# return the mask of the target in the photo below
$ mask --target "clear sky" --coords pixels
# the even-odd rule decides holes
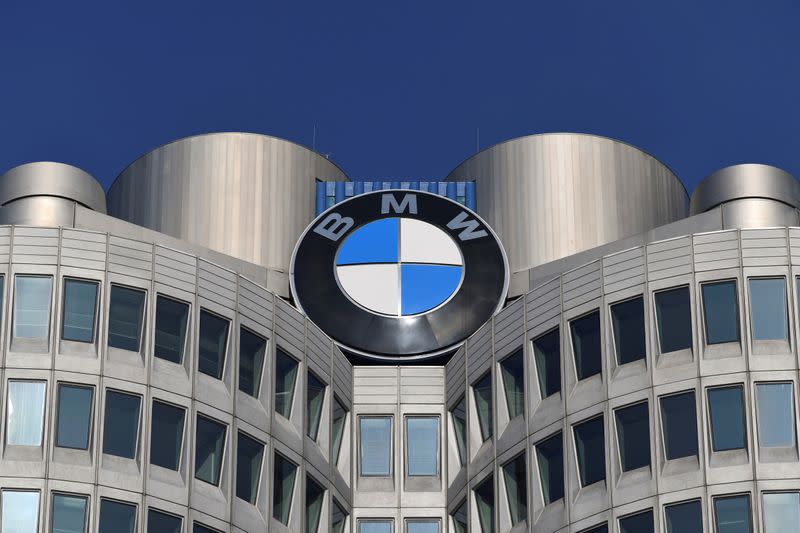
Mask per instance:
[[[352,178],[440,178],[480,147],[525,134],[552,131],[578,131],[606,135],[632,143],[667,163],[691,190],[700,178],[721,167],[746,161],[775,164],[800,177],[800,4],[795,0],[642,0],[414,1],[204,1],[75,1],[0,0],[0,172],[34,159],[63,161],[86,169],[107,186],[126,165],[148,150],[180,137],[211,131],[250,131],[271,134],[311,146],[316,123],[316,148],[341,165]]]

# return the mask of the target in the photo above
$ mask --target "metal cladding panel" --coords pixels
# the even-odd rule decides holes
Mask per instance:
[[[648,280],[653,281],[679,275],[692,273],[691,241],[691,237],[684,237],[651,244],[647,246]]]
[[[443,367],[399,367],[400,373],[400,404],[443,404],[445,393],[445,372]]]
[[[332,345],[333,357],[332,364],[334,391],[348,409],[352,409],[353,397],[353,366],[337,346]]]
[[[197,267],[197,257],[159,246],[155,246],[155,281],[178,289],[193,293],[195,292]]]
[[[465,393],[466,383],[466,350],[462,347],[452,356],[445,367],[446,384],[447,406],[449,407]]]
[[[298,354],[304,353],[305,323],[305,319],[303,315],[292,306],[280,299],[277,300],[275,319],[275,333],[294,348]]]
[[[742,254],[743,267],[766,266],[779,266],[788,265],[788,236],[786,228],[777,228],[775,229],[744,229],[740,231]]]
[[[562,280],[563,302],[564,310],[567,310],[600,297],[602,292],[602,284],[601,279],[602,269],[601,261],[595,261],[588,264],[565,273]]]
[[[273,295],[264,288],[243,277],[239,277],[239,284],[238,301],[239,313],[254,321],[267,330],[271,330],[273,322]]]
[[[789,228],[789,239],[790,247],[791,261],[793,265],[800,265],[800,228]]]
[[[306,319],[306,361],[309,368],[321,379],[327,384],[330,384],[331,364],[331,342],[324,335],[319,328],[310,321]]]
[[[494,351],[500,358],[523,344],[525,327],[524,306],[524,299],[521,298],[508,307],[504,309],[497,315],[493,318],[494,324]]]
[[[198,260],[198,295],[209,300],[231,309],[236,309],[236,273],[209,262],[202,260]]]
[[[11,227],[6,226],[4,227],[0,227],[0,264],[7,264],[10,258],[11,244],[11,234],[12,232]]]
[[[609,294],[645,283],[644,247],[637,247],[607,256],[603,257],[603,277],[604,293]]]
[[[55,228],[47,228],[15,226],[13,231],[12,262],[19,263],[49,265],[56,265],[58,261],[59,239],[59,230]]]
[[[149,280],[152,279],[153,269],[153,245],[135,240],[110,235],[108,242],[108,271],[115,273],[136,278]]]
[[[693,235],[694,267],[696,272],[729,268],[738,268],[740,264],[739,241],[738,230],[729,230],[704,234]]]
[[[561,313],[561,276],[549,281],[534,289],[525,296],[526,304],[527,330],[537,330],[541,325],[559,317]]]
[[[61,265],[102,271],[106,270],[107,248],[107,234],[64,228],[62,232],[61,251]]]
[[[487,323],[467,340],[467,352],[469,361],[468,370],[468,380],[471,384],[482,375],[483,375],[490,366],[490,362],[492,358],[492,325],[491,321]]]
[[[393,366],[382,366],[380,367],[354,367],[353,372],[353,385],[354,404],[375,405],[394,405],[398,403],[399,395],[399,367]]]

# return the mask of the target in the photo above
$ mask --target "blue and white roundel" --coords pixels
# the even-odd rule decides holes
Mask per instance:
[[[464,273],[464,261],[457,245],[449,235],[432,224],[413,218],[386,218],[365,224],[348,236],[337,251],[335,266],[336,277],[341,288],[349,298],[360,306],[374,312],[392,316],[405,316],[418,314],[433,310],[446,302],[459,289]]]

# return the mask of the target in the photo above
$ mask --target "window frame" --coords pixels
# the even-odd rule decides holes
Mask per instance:
[[[653,314],[653,318],[655,326],[655,333],[654,337],[659,356],[677,355],[687,352],[694,353],[694,341],[695,341],[693,304],[692,287],[691,283],[681,283],[677,285],[672,285],[650,291],[652,295]],[[683,347],[668,352],[663,351],[660,311],[658,303],[658,294],[686,289],[688,296],[688,308],[689,314],[688,318],[690,342],[688,347]]]
[[[156,403],[160,404],[183,411],[183,422],[181,436],[181,440],[179,448],[180,452],[179,454],[177,468],[173,470],[158,464],[152,463],[152,452],[148,449],[148,465],[155,466],[173,472],[181,472],[184,465],[184,456],[186,455],[187,433],[187,421],[192,410],[187,406],[168,401],[162,398],[153,396],[150,403],[150,429],[149,440],[150,448],[152,448],[154,431],[152,431],[155,418],[153,413]]]
[[[237,390],[254,399],[260,400],[263,387],[263,382],[265,373],[264,368],[271,358],[271,354],[270,350],[271,346],[270,339],[267,335],[263,335],[257,332],[255,328],[249,327],[241,323],[243,317],[239,315],[239,335],[236,353],[237,359],[236,388]],[[258,372],[254,372],[254,379],[253,383],[254,387],[253,395],[241,388],[241,363],[242,359],[241,355],[242,337],[244,332],[263,341],[264,343],[264,350]]]
[[[92,449],[92,439],[94,427],[95,393],[95,387],[91,384],[70,382],[66,381],[58,381],[56,384],[56,407],[54,415],[54,447],[72,450],[77,450],[86,451]],[[91,393],[88,424],[86,438],[87,444],[86,448],[81,448],[69,446],[63,446],[58,444],[59,440],[59,422],[61,414],[61,390],[62,386],[84,389],[88,389]]]
[[[703,528],[705,520],[704,519],[705,512],[702,497],[695,497],[662,504],[663,530],[665,533],[669,531],[667,524],[667,508],[689,504],[697,502],[700,515],[699,514],[701,528]]]
[[[572,317],[567,320],[567,327],[569,331],[569,345],[572,358],[572,363],[573,377],[576,383],[584,382],[598,375],[604,380],[604,368],[603,325],[601,314],[601,308],[595,307],[590,310]],[[576,348],[576,332],[575,325],[583,321],[587,321],[593,317],[596,314],[597,326],[597,345],[599,364],[597,372],[582,376],[579,370],[583,365],[579,364],[578,351]],[[584,361],[583,356],[580,361]]]
[[[273,377],[272,381],[273,385],[272,396],[272,410],[274,414],[278,414],[287,420],[292,421],[297,410],[293,408],[298,395],[298,385],[299,379],[302,374],[301,361],[287,350],[276,344],[275,349],[275,355],[272,366],[273,370]],[[277,409],[278,401],[278,361],[280,354],[294,362],[295,368],[294,382],[291,394],[288,404],[288,411],[285,415]]]
[[[390,479],[394,477],[395,463],[394,459],[395,447],[395,428],[394,424],[395,414],[364,413],[357,416],[358,426],[357,433],[358,451],[358,477],[370,479]],[[364,419],[389,419],[389,471],[387,475],[379,474],[364,474],[362,467],[362,455],[363,445],[361,421]]]
[[[13,351],[16,343],[18,351],[24,351],[31,348],[41,350],[49,347],[53,334],[53,304],[55,296],[54,281],[55,276],[51,273],[20,273],[14,272],[13,275],[13,300],[11,303],[10,337]],[[47,311],[48,315],[47,324],[47,333],[44,338],[36,337],[20,337],[16,335],[16,328],[19,311],[17,304],[19,300],[19,291],[17,283],[20,278],[30,278],[45,279],[49,281],[49,295],[47,305]]]
[[[510,352],[498,361],[498,373],[502,387],[502,394],[505,402],[506,410],[506,414],[509,422],[519,417],[525,417],[527,410],[527,397],[526,376],[525,367],[526,369],[526,361],[524,345],[522,345]],[[511,399],[509,395],[508,385],[506,376],[511,373],[506,370],[506,364],[518,356],[521,363],[521,373],[516,381],[519,386],[519,390],[522,397],[521,402],[521,412],[514,416],[511,416]]]
[[[746,452],[749,450],[748,436],[749,434],[747,420],[747,400],[745,394],[745,383],[733,383],[707,386],[705,389],[706,411],[709,425],[708,432],[712,453],[717,453],[734,452],[742,450]],[[743,446],[740,448],[735,448],[717,449],[716,442],[714,436],[714,419],[711,398],[712,391],[726,389],[734,389],[739,388],[741,399],[741,422]]]
[[[711,525],[715,532],[718,530],[717,515],[718,517],[716,504],[718,500],[730,499],[740,497],[747,497],[748,521],[749,533],[754,533],[754,523],[753,500],[751,493],[748,490],[743,492],[739,492],[720,494],[713,494],[709,495],[711,502]]]
[[[404,451],[405,477],[410,480],[415,479],[438,479],[442,474],[442,458],[441,448],[442,436],[441,438],[442,429],[441,416],[437,413],[405,413],[403,417],[404,433],[403,437]],[[410,449],[409,428],[408,424],[411,419],[431,419],[436,420],[436,441],[435,445],[436,455],[435,459],[436,463],[435,474],[410,474],[410,467],[411,463],[410,456]]]
[[[42,512],[42,495],[43,489],[24,487],[14,487],[13,485],[8,487],[3,487],[0,491],[0,517],[2,516],[2,512],[5,506],[5,493],[33,493],[37,495],[36,531],[40,530],[39,526],[42,525],[42,520],[41,516]]]
[[[577,471],[578,483],[581,489],[589,487],[597,483],[603,482],[608,486],[608,465],[606,459],[607,452],[606,443],[606,420],[605,411],[601,412],[571,424],[570,428],[572,433],[573,449]],[[581,468],[581,464],[578,446],[578,435],[577,431],[579,427],[596,421],[600,419],[602,430],[601,441],[603,445],[603,478],[588,483],[584,483],[584,476]]]
[[[305,423],[305,435],[313,441],[318,444],[320,439],[320,430],[325,417],[325,406],[330,386],[306,365],[305,409],[306,411],[304,419]],[[310,422],[311,422],[310,381],[312,378],[322,385],[320,405],[318,410],[315,430],[313,435],[310,434],[311,427]]]
[[[494,438],[494,421],[496,416],[494,403],[495,389],[493,381],[492,371],[490,368],[471,383],[470,388],[472,396],[472,404],[474,407],[478,423],[478,434],[481,445]],[[488,381],[490,389],[488,404],[488,421],[483,421],[481,417],[477,399],[478,395],[478,387],[484,380]]]
[[[55,497],[82,498],[86,503],[84,510],[83,525],[83,531],[85,532],[89,530],[91,497],[89,494],[77,493],[73,493],[56,489],[52,489],[50,492],[49,519],[49,525],[52,531],[54,526],[55,510]]]
[[[108,501],[117,504],[133,507],[134,511],[133,517],[134,515],[133,531],[138,533],[138,528],[140,521],[140,507],[138,503],[124,500],[112,497],[105,497],[101,495],[98,499],[98,507],[96,512],[98,531],[99,531],[100,522],[102,515],[102,506],[104,501]]]
[[[166,363],[181,366],[187,365],[187,345],[189,341],[191,333],[192,313],[192,303],[164,292],[156,292],[154,302],[155,309],[154,310],[152,357],[155,365],[155,360],[160,360]],[[162,299],[186,306],[186,320],[185,329],[183,333],[182,345],[180,351],[180,361],[173,361],[164,357],[157,355],[157,344],[156,340],[159,332],[158,309],[159,300]]]
[[[657,396],[658,408],[659,431],[660,435],[662,450],[662,457],[665,462],[685,460],[688,458],[700,456],[700,445],[699,441],[701,434],[701,430],[697,428],[698,423],[698,410],[697,405],[698,397],[697,390],[694,388],[674,391]],[[667,433],[664,425],[665,420],[662,400],[667,398],[689,394],[690,392],[694,398],[695,426],[695,454],[672,458],[668,458]]]
[[[244,431],[240,428],[237,428],[236,437],[236,473],[235,482],[233,490],[233,497],[246,502],[257,507],[259,495],[261,497],[261,488],[264,481],[265,469],[265,460],[268,450],[265,443]],[[238,494],[239,444],[239,440],[242,435],[254,442],[261,444],[261,455],[258,479],[256,480],[255,493],[253,496],[253,501],[249,501],[241,498]]]
[[[230,444],[229,441],[232,430],[232,425],[200,411],[194,411],[194,433],[192,441],[194,445],[194,454],[193,452],[194,463],[192,469],[192,478],[218,488],[224,482],[225,472],[225,465]],[[207,421],[223,427],[223,432],[222,447],[220,453],[220,462],[216,474],[216,483],[198,477],[197,460],[198,455],[197,451],[198,443],[197,435],[198,431],[198,425],[197,423],[199,418],[203,418]]]
[[[231,331],[233,324],[233,320],[219,313],[212,311],[206,307],[198,306],[197,339],[197,375],[203,375],[215,380],[226,382],[226,372],[231,356]],[[221,355],[220,369],[219,376],[215,376],[201,370],[200,359],[200,342],[202,334],[202,316],[204,313],[214,318],[225,322],[225,342],[223,351]]]
[[[99,309],[98,305],[101,300],[101,281],[93,279],[67,275],[62,276],[61,312],[60,315],[60,331],[59,340],[63,342],[67,342],[85,345],[91,345],[96,343],[98,335]],[[91,340],[87,341],[65,338],[65,329],[67,306],[67,284],[71,282],[93,285],[95,289],[91,333]]]
[[[106,350],[117,350],[134,354],[141,354],[145,339],[145,334],[147,326],[148,304],[149,292],[146,288],[110,281],[107,290],[108,293],[106,314],[105,343]],[[143,296],[142,302],[139,329],[137,333],[137,347],[136,351],[110,345],[109,338],[111,328],[110,325],[112,302],[113,292],[115,287],[129,291],[141,292]]]
[[[650,402],[649,398],[645,398],[612,408],[614,431],[614,435],[616,439],[616,450],[618,465],[622,474],[645,469],[651,470],[653,466],[651,445],[652,441],[651,430],[651,413],[649,409]],[[620,426],[619,413],[628,409],[644,405],[647,415],[647,430],[648,464],[634,468],[626,469],[622,453],[623,449],[620,437]]]
[[[148,506],[146,510],[147,529],[149,533],[150,523],[150,514],[151,512],[178,519],[180,523],[180,527],[179,531],[182,533],[184,529],[184,516],[163,510],[152,506]]]
[[[776,275],[761,274],[746,275],[747,307],[747,325],[750,342],[754,349],[758,346],[782,344],[785,346],[791,346],[793,334],[792,334],[791,315],[789,305],[789,299],[790,287],[785,273],[774,274]],[[767,280],[779,280],[783,282],[783,305],[785,337],[781,339],[757,339],[755,335],[755,328],[753,308],[753,292],[752,281],[764,281]]]
[[[762,455],[770,450],[782,450],[793,449],[798,446],[798,424],[797,415],[798,411],[796,405],[797,400],[796,395],[796,385],[793,379],[777,379],[773,381],[765,381],[761,380],[753,382],[753,405],[755,413],[755,423],[754,432],[757,443],[757,447]],[[791,417],[793,426],[792,429],[792,443],[787,446],[763,446],[759,421],[762,418],[759,416],[760,410],[758,398],[758,390],[759,386],[768,386],[770,385],[790,385],[791,394],[790,405],[792,412]]]
[[[648,353],[648,334],[647,336],[648,322],[645,295],[640,293],[636,295],[620,299],[613,302],[608,305],[608,315],[610,324],[610,340],[613,351],[613,366],[620,367],[630,364],[634,364],[640,361],[644,361],[646,365]],[[620,341],[617,334],[617,320],[614,312],[614,308],[620,305],[627,304],[636,300],[641,302],[643,327],[642,332],[644,352],[640,358],[624,362],[620,361]]]
[[[536,381],[539,392],[540,402],[562,392],[563,378],[562,349],[562,334],[560,325],[557,325],[535,336],[530,340],[531,346],[532,359],[535,372]],[[558,375],[559,379],[558,386],[558,390],[547,395],[543,385],[547,385],[547,368],[542,368],[537,357],[537,353],[547,354],[537,348],[537,341],[545,338],[553,334],[557,335],[558,345],[558,351],[556,361],[558,364]],[[547,356],[542,359],[546,366],[547,360]]]
[[[390,533],[394,533],[395,527],[395,522],[393,518],[366,517],[357,519],[356,528],[356,533],[361,533],[361,524],[366,523],[388,523],[390,527]]]
[[[536,457],[536,473],[542,497],[541,501],[544,507],[563,499],[566,497],[567,487],[565,472],[565,457],[564,430],[561,428],[554,433],[548,435],[536,442],[533,447],[533,452]],[[542,458],[548,459],[540,450],[541,445],[557,438],[561,448],[561,466],[560,470],[561,476],[561,497],[553,499],[550,485],[546,489],[543,482],[542,467]],[[577,464],[577,455],[576,457],[576,466]]]
[[[449,421],[452,426],[452,431],[456,446],[456,452],[458,455],[460,468],[465,468],[469,460],[469,438],[467,422],[468,414],[466,393],[460,395],[458,399],[447,412]],[[455,410],[463,405],[463,442],[459,439],[456,421]]]
[[[699,284],[700,301],[702,324],[701,332],[706,350],[709,347],[716,347],[740,345],[742,341],[741,320],[741,298],[739,292],[739,279],[736,277],[727,277],[720,279],[712,279],[700,281]],[[731,341],[713,342],[709,342],[708,327],[708,310],[706,304],[705,290],[708,286],[729,284],[732,283],[734,287],[734,306],[736,334],[737,338]]]
[[[502,463],[499,467],[499,473],[503,481],[503,487],[506,497],[506,505],[512,528],[524,522],[528,524],[528,513],[529,509],[528,502],[528,495],[529,491],[528,482],[528,474],[529,470],[528,455],[524,449],[511,458]],[[516,480],[523,484],[525,495],[523,502],[524,508],[524,516],[518,521],[514,523],[514,512],[512,508],[511,496],[509,492],[508,481],[508,467],[515,463],[521,459],[524,463],[524,474],[521,480]]]
[[[409,533],[409,524],[416,523],[435,523],[437,526],[437,533],[443,533],[442,528],[442,522],[441,518],[437,517],[425,518],[427,517],[418,517],[413,517],[405,518],[404,523],[404,532]]]
[[[103,410],[103,419],[102,423],[103,431],[102,442],[100,443],[101,449],[101,454],[108,455],[122,459],[132,461],[136,461],[141,453],[142,425],[144,413],[143,414],[142,404],[145,396],[140,393],[112,387],[104,387]],[[139,400],[138,416],[136,430],[134,454],[132,458],[105,453],[105,438],[107,429],[106,424],[106,412],[109,392],[137,397]]]
[[[4,441],[3,443],[6,448],[38,448],[44,445],[46,437],[47,421],[48,415],[47,411],[48,405],[48,386],[49,384],[47,379],[28,378],[22,378],[12,377],[6,377],[5,406],[3,413],[4,435]],[[17,444],[13,444],[9,442],[9,425],[11,418],[8,414],[8,410],[10,405],[11,383],[40,383],[44,385],[44,391],[42,401],[42,415],[40,425],[39,444],[35,445]]]

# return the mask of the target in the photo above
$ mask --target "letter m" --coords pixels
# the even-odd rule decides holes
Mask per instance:
[[[398,204],[393,193],[382,194],[381,213],[384,214],[388,214],[390,209],[396,213],[401,214],[407,209],[410,214],[417,214],[417,199],[415,194],[409,193],[405,194],[401,202]]]
[[[462,211],[446,225],[450,230],[462,230],[458,235],[460,240],[465,241],[487,236],[488,232],[482,229],[476,231],[476,229],[480,228],[480,224],[474,219],[468,219],[468,216],[466,212]]]

